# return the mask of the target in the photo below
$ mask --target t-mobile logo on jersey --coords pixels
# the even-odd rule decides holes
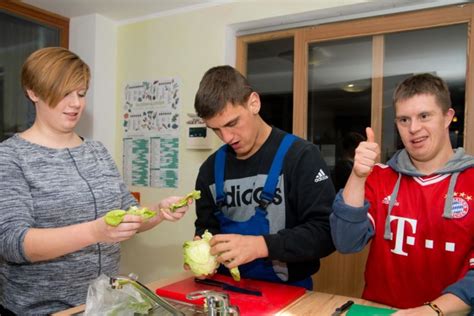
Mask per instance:
[[[392,252],[399,255],[408,256],[408,253],[404,249],[404,244],[411,245],[411,246],[415,245],[415,237],[417,225],[417,220],[413,219],[396,216],[390,215],[390,222],[395,221],[396,225],[395,238],[395,245],[393,249],[391,249]],[[444,250],[450,252],[455,252],[455,243],[450,242],[446,242],[444,246]],[[425,248],[430,249],[434,249],[434,244],[433,240],[425,239]],[[411,229],[412,235],[405,236],[405,229],[406,227]],[[392,232],[391,240],[393,240],[393,234]]]

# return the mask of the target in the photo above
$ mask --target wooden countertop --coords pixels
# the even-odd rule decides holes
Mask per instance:
[[[332,315],[336,308],[341,306],[349,300],[351,300],[358,304],[379,307],[383,307],[387,308],[387,306],[362,299],[319,292],[308,291],[306,294],[282,310],[277,315],[283,316],[296,315],[300,316],[307,315]]]
[[[319,292],[307,291],[308,292],[278,313],[277,315],[283,316],[296,315],[330,315],[334,312],[336,308],[340,306],[349,300],[353,300],[357,304],[381,307],[386,307],[385,305],[379,304],[359,298],[355,298]],[[183,279],[192,276],[192,274],[188,272],[184,272],[175,276],[163,279],[147,284],[148,287],[153,291],[158,288]],[[84,311],[85,307],[86,306],[83,305],[53,314],[55,316],[61,316],[70,315]]]

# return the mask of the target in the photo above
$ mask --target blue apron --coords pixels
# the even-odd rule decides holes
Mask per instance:
[[[229,145],[224,145],[217,151],[215,160],[214,169],[216,192],[216,201],[217,209],[215,214],[220,224],[220,232],[224,234],[235,234],[260,236],[269,234],[269,222],[267,218],[267,206],[273,201],[280,173],[282,169],[284,158],[289,148],[297,137],[291,134],[286,134],[281,142],[273,161],[261,194],[259,204],[255,209],[255,214],[246,221],[242,222],[234,221],[225,216],[221,209],[226,203],[224,189],[224,178],[226,154]],[[273,268],[271,260],[261,258],[239,266],[240,273],[243,278],[247,278],[264,280],[272,282],[285,283],[276,274]],[[312,291],[312,279],[309,277],[303,280],[287,284],[303,287]],[[222,266],[218,269],[220,273],[229,275],[228,269]]]

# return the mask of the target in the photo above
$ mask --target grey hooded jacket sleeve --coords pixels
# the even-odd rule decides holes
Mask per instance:
[[[468,315],[474,315],[474,270],[472,269],[467,272],[464,278],[449,286],[443,291],[443,294],[450,293],[458,297],[466,303],[466,304],[471,306],[471,314]]]
[[[343,190],[339,190],[333,203],[333,212],[330,216],[331,233],[336,249],[342,253],[353,253],[361,251],[367,244],[374,234],[374,230],[372,225],[369,220],[368,215],[369,204],[366,200],[363,207],[356,208],[345,204],[342,194]]]

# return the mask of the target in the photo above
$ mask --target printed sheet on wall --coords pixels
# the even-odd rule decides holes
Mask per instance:
[[[153,81],[146,81],[127,84],[125,88],[125,100],[123,110],[123,127],[124,131],[123,146],[123,178],[128,185],[167,188],[174,188],[178,187],[179,147],[179,81],[175,78],[167,78]]]

